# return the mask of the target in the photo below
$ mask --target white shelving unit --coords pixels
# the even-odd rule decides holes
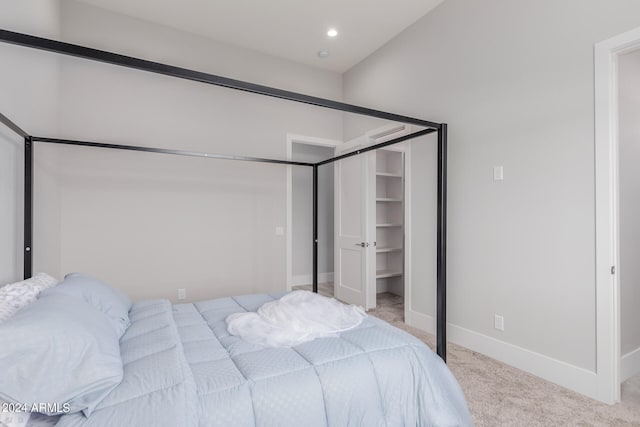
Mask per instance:
[[[403,267],[404,261],[404,152],[396,150],[381,150],[376,152],[376,236],[376,293],[389,292],[399,295],[404,295]]]

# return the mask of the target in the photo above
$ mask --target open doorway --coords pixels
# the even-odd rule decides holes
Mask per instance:
[[[623,314],[621,292],[621,277],[625,275],[625,265],[631,268],[629,261],[625,264],[621,256],[620,167],[621,156],[625,155],[620,149],[620,131],[627,132],[628,127],[620,121],[620,64],[627,54],[640,50],[640,27],[595,44],[594,54],[595,110],[595,147],[596,291],[596,367],[594,387],[594,394],[597,399],[611,404],[621,400],[621,385],[625,379],[634,378],[629,368],[631,361],[639,352],[629,351],[625,354],[620,354],[630,348],[628,342],[623,349],[621,342],[621,324],[628,313]],[[626,99],[628,89],[622,88]],[[622,400],[628,398],[623,391]],[[637,311],[636,304],[633,311]]]
[[[312,259],[312,173],[311,168],[293,167],[289,166],[287,173],[287,290],[305,289],[311,291],[313,266]],[[333,259],[334,241],[333,237],[334,203],[333,197],[334,179],[333,163],[319,168],[318,173],[318,263],[319,293],[333,298]],[[341,144],[341,141],[294,135],[287,135],[287,159],[308,162],[316,162],[333,157],[337,146]]]
[[[632,394],[636,399],[640,399],[640,309],[640,254],[640,171],[638,167],[640,160],[640,49],[621,54],[618,59],[618,129],[619,225],[619,270],[620,294],[620,379],[622,385],[621,398],[626,399],[628,394]]]
[[[410,290],[411,260],[410,252],[411,228],[411,201],[409,165],[410,147],[402,144],[391,147],[385,147],[336,162],[335,177],[335,295],[340,300],[363,307],[375,315],[389,321],[403,321],[407,320],[406,311],[411,305],[405,303],[411,296]],[[338,149],[337,155],[352,152],[379,143],[392,140],[411,132],[410,125],[392,123],[372,130],[343,144]]]

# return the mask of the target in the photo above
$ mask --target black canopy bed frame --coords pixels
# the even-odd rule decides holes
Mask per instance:
[[[39,37],[0,29],[0,41],[7,43],[110,64],[228,88],[341,111],[423,127],[424,129],[393,139],[315,163],[242,156],[226,155],[171,149],[52,138],[32,135],[0,112],[0,122],[24,139],[24,278],[32,277],[33,237],[33,170],[34,144],[38,142],[134,151],[229,160],[311,167],[313,172],[313,274],[313,292],[318,292],[318,168],[323,165],[432,133],[437,133],[437,301],[436,330],[437,354],[446,362],[446,240],[447,192],[447,124],[434,122],[377,110],[247,82],[188,69]]]

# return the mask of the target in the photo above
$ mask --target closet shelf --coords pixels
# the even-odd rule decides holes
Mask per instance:
[[[393,277],[402,276],[402,272],[400,271],[386,270],[377,270],[376,273],[376,278],[386,278]]]
[[[402,227],[402,224],[398,223],[383,223],[379,224],[376,224],[376,227]]]
[[[377,247],[376,250],[377,253],[381,253],[396,252],[402,251],[402,247]]]
[[[402,174],[398,173],[384,172],[378,172],[377,171],[376,176],[386,177],[401,178],[402,178]]]
[[[387,198],[384,197],[380,198],[376,198],[376,201],[379,202],[402,202],[402,199],[398,198]]]

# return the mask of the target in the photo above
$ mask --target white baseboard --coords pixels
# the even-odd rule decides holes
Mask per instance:
[[[502,362],[592,398],[597,400],[597,377],[595,372],[579,367],[521,347],[479,333],[450,323],[447,329],[447,337],[448,341],[485,355]],[[406,317],[406,323],[430,333],[435,333],[435,319],[431,316],[413,311],[408,311]],[[637,362],[634,366],[640,367],[640,348],[635,356]]]
[[[432,316],[421,313],[416,311],[410,310],[405,310],[405,323],[410,326],[415,327],[422,330],[435,335],[435,320]]]
[[[307,275],[298,275],[292,277],[292,286],[308,285],[313,283],[313,278],[311,274]],[[326,273],[318,273],[318,277],[319,283],[333,282],[334,278],[334,272],[328,272]]]
[[[625,354],[621,358],[621,363],[620,372],[621,382],[623,382],[639,373],[640,373],[640,348],[637,349]]]
[[[502,362],[592,398],[597,399],[597,377],[595,372],[591,371],[509,343],[454,325],[448,324],[448,340],[464,347],[483,354]]]

